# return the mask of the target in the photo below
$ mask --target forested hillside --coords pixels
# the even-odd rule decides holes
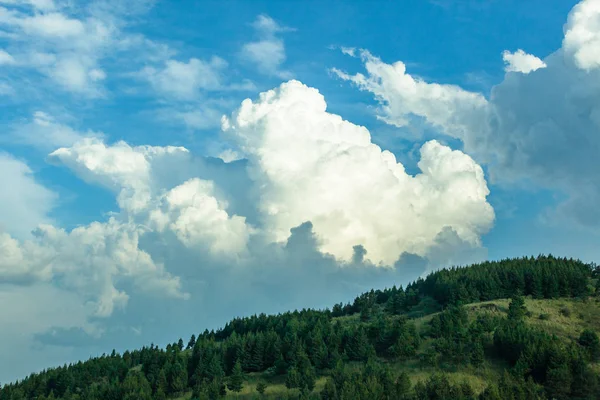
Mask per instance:
[[[121,354],[116,353],[31,375],[22,381],[4,386],[0,391],[0,400],[33,399],[143,399],[189,398],[194,399],[238,398],[349,399],[483,399],[487,400],[534,399],[600,399],[599,373],[600,284],[598,267],[575,260],[541,256],[484,263],[467,267],[440,270],[403,288],[396,287],[364,293],[348,304],[337,304],[330,310],[304,310],[269,316],[264,314],[234,319],[220,330],[203,332],[185,341],[181,339],[163,349],[153,345]]]

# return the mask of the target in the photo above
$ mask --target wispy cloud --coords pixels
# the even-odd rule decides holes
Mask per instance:
[[[35,148],[43,152],[50,152],[61,147],[71,146],[78,141],[86,137],[91,137],[104,138],[104,133],[90,131],[84,132],[79,132],[62,122],[54,116],[43,111],[34,111],[32,116],[29,120],[22,123],[15,123],[8,133],[0,138],[0,143],[23,145]]]
[[[103,64],[106,58],[119,52],[126,51],[136,55],[136,59],[143,59],[153,51],[150,40],[140,40],[140,35],[127,34],[123,29],[127,24],[123,17],[132,11],[117,6],[111,7],[112,2],[91,3],[87,5],[75,5],[68,1],[32,0],[0,1],[0,26],[4,31],[4,36],[8,39],[6,49],[0,49],[0,63],[16,68],[35,70],[52,81],[58,90],[89,98],[103,97],[107,94],[103,83],[111,74]],[[135,5],[133,1],[131,9],[136,9]]]
[[[241,58],[255,65],[260,72],[266,75],[275,76],[284,79],[288,79],[293,76],[291,72],[281,69],[282,64],[286,61],[286,55],[284,41],[277,35],[286,32],[294,31],[295,29],[280,25],[270,17],[266,15],[259,15],[252,25],[256,32],[258,40],[249,42],[243,45],[241,52]]]

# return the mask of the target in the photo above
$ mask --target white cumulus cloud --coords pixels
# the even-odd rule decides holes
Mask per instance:
[[[408,175],[392,154],[373,144],[367,129],[353,124],[327,112],[325,99],[317,90],[291,80],[277,89],[262,93],[256,103],[246,99],[238,111],[223,121],[224,130],[248,158],[251,175],[261,189],[259,206],[265,230],[272,240],[284,241],[289,235],[290,229],[310,220],[321,242],[321,250],[347,261],[351,259],[354,245],[362,245],[368,250],[368,257],[372,262],[390,265],[404,252],[426,255],[436,236],[446,227],[454,229],[461,238],[475,246],[479,246],[479,236],[490,228],[494,217],[493,209],[486,201],[488,191],[482,169],[467,155],[450,149],[434,141],[426,143],[421,149],[420,174],[413,176]]]
[[[188,156],[186,148],[169,146],[165,147],[145,146],[132,147],[124,142],[119,142],[112,146],[107,146],[102,140],[95,138],[88,138],[76,143],[71,147],[58,149],[50,154],[49,160],[56,163],[60,163],[70,168],[85,181],[101,185],[118,193],[117,199],[120,207],[129,212],[138,212],[147,209],[153,194],[158,189],[153,184],[151,173],[151,162],[161,158],[165,159]]]
[[[245,218],[235,215],[230,217],[227,212],[228,205],[226,201],[219,201],[215,196],[214,182],[193,178],[172,189],[161,198],[161,207],[151,211],[150,220],[159,232],[167,228],[173,231],[182,243],[191,248],[206,247],[213,255],[225,257],[245,252],[251,229],[245,224]]]
[[[600,201],[600,174],[595,161],[600,145],[600,67],[600,54],[597,37],[600,37],[600,3],[596,0],[584,0],[571,11],[566,25],[563,47],[544,59],[545,68],[537,69],[535,73],[506,74],[503,82],[493,87],[489,100],[479,93],[467,91],[457,86],[424,81],[408,74],[403,63],[387,64],[363,50],[362,55],[368,75],[338,72],[339,77],[354,83],[361,89],[372,92],[381,105],[378,111],[380,118],[392,124],[400,126],[411,125],[418,128],[418,121],[423,120],[443,134],[462,140],[465,151],[479,161],[489,165],[491,177],[501,183],[532,182],[538,187],[544,187],[564,192],[569,198],[558,207],[559,215],[584,226],[600,228],[600,212],[595,205]]]
[[[520,72],[526,74],[541,68],[545,68],[546,64],[541,60],[537,57],[533,55],[525,53],[522,49],[518,49],[516,52],[512,53],[506,49],[503,53],[503,60],[505,63],[505,71],[510,72]]]
[[[565,33],[563,43],[563,48],[565,52],[572,56],[579,67],[586,70],[594,69],[600,66],[600,21],[598,17],[600,13],[600,2],[597,0],[584,0],[575,6],[570,13],[565,28]]]

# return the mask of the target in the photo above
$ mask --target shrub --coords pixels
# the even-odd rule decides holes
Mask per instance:
[[[571,315],[571,310],[566,306],[562,306],[560,309],[560,314],[566,317],[570,317]]]
[[[586,349],[592,361],[596,361],[600,355],[600,340],[597,334],[593,331],[589,329],[585,329],[581,334],[578,343]]]
[[[256,389],[258,393],[262,394],[264,393],[267,386],[263,381],[259,381],[257,384]]]

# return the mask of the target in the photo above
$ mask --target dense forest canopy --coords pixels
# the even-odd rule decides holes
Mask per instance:
[[[115,353],[33,374],[19,382],[5,385],[0,391],[0,400],[41,399],[93,400],[98,399],[156,399],[177,398],[216,399],[221,397],[327,399],[600,399],[599,372],[600,343],[596,329],[584,329],[575,338],[567,339],[549,333],[530,323],[525,299],[577,299],[582,302],[598,302],[599,270],[595,265],[551,256],[540,256],[483,263],[463,268],[442,269],[408,285],[363,293],[349,304],[337,304],[330,310],[303,310],[268,316],[264,314],[234,319],[217,331],[205,331],[185,341],[181,339],[163,349],[153,345],[121,354]],[[477,391],[468,381],[449,380],[448,373],[459,370],[474,371],[484,369],[495,370],[496,379]],[[414,381],[410,368],[434,370],[433,374]],[[507,311],[499,312],[497,305],[489,300],[511,298]],[[278,384],[286,389],[276,393],[270,387]],[[484,302],[476,308],[468,308],[466,304]],[[551,318],[540,314],[539,320]]]

